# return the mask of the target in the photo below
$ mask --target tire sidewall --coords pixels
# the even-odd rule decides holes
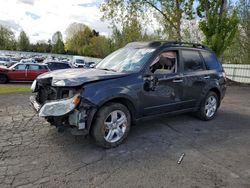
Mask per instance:
[[[216,115],[219,105],[219,100],[217,94],[214,92],[210,91],[207,95],[205,99],[202,103],[202,105],[200,111],[202,119],[206,120],[208,121],[213,119]],[[216,98],[216,104],[217,102],[216,106],[217,106],[215,111],[213,115],[210,117],[209,117],[206,115],[205,106],[209,97],[210,97],[213,96]]]
[[[8,77],[4,74],[0,74],[0,83],[5,84],[3,83],[7,83],[8,79]],[[2,81],[2,79],[3,79],[3,80]]]
[[[91,133],[93,138],[99,146],[101,146],[105,148],[110,148],[115,147],[121,144],[127,136],[130,130],[131,124],[131,115],[128,109],[123,105],[119,103],[108,103],[108,104],[104,106],[99,109],[96,115],[95,120],[92,126]],[[106,141],[104,137],[105,133],[105,127],[104,122],[110,113],[116,110],[120,110],[125,113],[125,114],[127,118],[127,127],[125,132],[123,136],[117,142],[111,143]]]

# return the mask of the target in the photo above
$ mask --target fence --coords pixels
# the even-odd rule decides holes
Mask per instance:
[[[223,67],[225,71],[228,78],[234,81],[244,83],[250,83],[250,65],[242,64],[223,64]]]

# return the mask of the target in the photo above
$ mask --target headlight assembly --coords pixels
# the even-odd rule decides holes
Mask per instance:
[[[38,81],[34,80],[31,86],[32,93],[33,92],[35,92],[37,82]]]
[[[61,116],[66,114],[73,110],[80,102],[80,96],[78,95],[76,95],[72,98],[64,100],[52,101],[44,104],[40,110],[39,115],[40,117],[55,116]]]
[[[53,85],[56,86],[65,86],[66,84],[64,80],[56,80],[58,81],[53,81]]]

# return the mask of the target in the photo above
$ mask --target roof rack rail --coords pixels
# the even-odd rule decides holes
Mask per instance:
[[[167,41],[163,44],[166,45],[177,45],[186,47],[190,47],[199,48],[208,49],[208,47],[204,45],[197,43],[184,42],[172,41]]]

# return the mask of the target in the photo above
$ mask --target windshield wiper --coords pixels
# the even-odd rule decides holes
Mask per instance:
[[[102,68],[99,70],[104,70],[109,71],[118,72],[114,69]]]

